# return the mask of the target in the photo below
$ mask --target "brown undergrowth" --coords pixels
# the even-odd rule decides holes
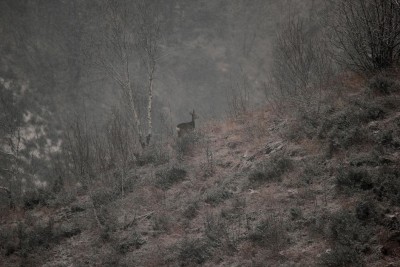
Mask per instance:
[[[400,90],[395,89],[397,81],[387,76],[370,79],[349,77],[343,84],[355,88],[339,97],[316,118],[313,124],[304,123],[300,117],[278,114],[268,109],[261,109],[221,122],[216,121],[208,123],[187,139],[171,140],[164,146],[163,161],[158,163],[146,162],[133,166],[129,173],[132,183],[124,195],[100,186],[91,189],[91,197],[83,189],[68,202],[40,204],[28,209],[4,212],[1,220],[0,265],[9,266],[163,266],[333,266],[382,266],[399,263],[399,219],[400,189],[399,176]]]

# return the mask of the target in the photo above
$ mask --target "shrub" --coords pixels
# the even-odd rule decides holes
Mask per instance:
[[[295,207],[290,209],[290,216],[292,220],[297,220],[302,218],[303,214],[302,215],[302,211],[299,207]]]
[[[368,88],[369,92],[374,93],[386,95],[396,92],[400,91],[400,86],[398,82],[395,80],[385,75],[381,74],[379,74],[369,80],[368,84]]]
[[[370,140],[370,136],[368,135],[368,131],[363,130],[362,126],[366,123],[384,118],[386,113],[385,109],[376,103],[370,102],[366,102],[358,100],[349,103],[347,108],[329,115],[322,123],[318,132],[318,137],[322,139],[330,139],[335,147],[340,148],[347,149],[352,146],[362,144]]]
[[[197,216],[198,212],[198,203],[196,202],[189,204],[184,211],[183,214],[184,217],[190,220],[195,218]]]
[[[219,187],[211,189],[206,193],[205,202],[209,204],[216,205],[217,205],[223,202],[227,199],[228,199],[232,196],[232,192],[231,192],[226,188],[223,186],[221,187]]]
[[[346,246],[350,246],[354,245],[359,242],[363,243],[368,241],[368,235],[365,228],[361,224],[353,214],[347,211],[340,211],[332,216],[330,226],[331,237],[334,242]]]
[[[141,235],[135,231],[127,238],[127,239],[119,243],[117,247],[117,251],[121,254],[126,254],[131,248],[138,249],[144,244],[146,243],[146,241],[142,239]]]
[[[305,185],[309,185],[313,183],[318,178],[323,175],[324,171],[324,167],[322,163],[316,160],[312,160],[314,161],[307,161],[305,166],[299,178],[301,183]]]
[[[330,252],[324,254],[321,258],[321,265],[324,266],[332,267],[353,266],[363,266],[361,258],[357,250],[352,247],[347,246],[337,245],[337,246],[333,248]]]
[[[288,244],[289,239],[287,233],[286,224],[281,218],[273,216],[269,216],[269,217],[261,221],[250,234],[249,237],[251,241],[263,247],[274,249],[280,249]]]
[[[121,191],[114,188],[108,188],[100,187],[102,188],[98,188],[92,195],[92,200],[95,207],[99,207],[103,205],[105,205],[117,199],[120,192]]]
[[[377,176],[376,182],[376,188],[374,188],[374,192],[378,197],[380,199],[385,198],[389,199],[392,203],[394,205],[400,206],[400,171],[395,167],[391,168],[387,167],[383,167],[379,172]]]
[[[169,189],[171,187],[175,184],[182,181],[186,178],[187,174],[187,171],[183,169],[177,167],[173,167],[169,169],[164,169],[156,173],[156,185],[165,190]]]
[[[5,225],[3,225],[0,229],[0,248],[1,250],[5,249],[5,256],[9,256],[14,253],[19,249],[17,235],[17,229],[14,227],[5,227]]]
[[[222,245],[223,240],[227,235],[227,226],[223,221],[221,217],[214,216],[209,214],[206,218],[205,225],[205,235],[207,238],[209,244],[214,247],[218,247],[218,246]]]
[[[340,169],[336,179],[337,184],[340,189],[346,188],[355,189],[369,190],[373,188],[374,185],[372,179],[367,171],[363,169],[353,168],[348,169],[350,170],[346,170]]]
[[[181,242],[179,250],[179,254],[178,258],[181,263],[181,266],[193,266],[193,264],[203,264],[210,258],[212,254],[210,250],[210,248],[205,240],[201,239],[188,239],[186,238]]]
[[[331,237],[334,246],[331,252],[325,253],[321,259],[321,263],[325,266],[349,266],[351,265],[362,266],[361,249],[369,240],[369,232],[366,227],[363,226],[352,213],[345,211],[340,211],[332,216],[330,226]]]
[[[72,223],[67,223],[65,222],[60,225],[59,229],[57,229],[55,234],[57,238],[69,238],[73,236],[77,235],[81,233],[81,229],[76,225]]]
[[[396,149],[400,149],[400,119],[399,119],[393,123],[391,127],[388,127],[381,132],[380,133],[377,137],[377,142],[382,145],[388,148]]]
[[[323,210],[321,211],[315,211],[308,219],[308,223],[310,227],[310,229],[314,234],[326,236],[326,235],[328,231],[328,225],[330,221],[331,216],[329,212],[327,210]]]
[[[139,166],[143,166],[148,164],[161,165],[168,162],[169,161],[169,157],[167,153],[161,148],[161,144],[157,146],[153,146],[144,151],[144,153],[138,156],[137,159],[137,163]]]
[[[200,134],[193,132],[194,133],[190,133],[183,135],[185,136],[179,137],[176,141],[175,148],[176,152],[177,150],[178,158],[182,159],[184,157],[183,156],[187,155],[192,151],[193,147],[196,143],[198,143],[201,138]]]
[[[358,203],[355,210],[356,212],[356,216],[358,220],[363,221],[368,220],[372,218],[376,217],[376,208],[374,204],[374,203],[367,201],[366,202],[362,202]]]
[[[261,184],[266,182],[281,181],[282,179],[282,175],[292,167],[292,162],[287,156],[279,155],[281,156],[276,156],[272,158],[268,161],[260,164],[250,173],[249,178],[250,182],[257,184]]]
[[[48,248],[54,239],[53,230],[53,221],[43,224],[40,223],[33,226],[34,227],[29,227],[24,223],[18,223],[17,234],[19,241],[19,248],[22,254],[26,256],[36,249],[40,247]]]
[[[386,69],[395,65],[399,62],[400,50],[398,43],[400,40],[400,18],[398,15],[400,11],[400,6],[393,0],[373,1],[375,0],[351,1],[341,0],[335,2],[335,19],[332,27],[335,34],[335,44],[342,53],[337,55],[337,59],[348,66],[357,70],[371,72]],[[381,14],[386,14],[383,20]],[[383,42],[381,40],[389,40]]]
[[[161,233],[164,233],[168,231],[170,227],[170,223],[171,219],[166,213],[160,213],[162,214],[158,214],[152,217],[152,228],[155,232],[155,235],[157,235]]]
[[[54,199],[55,197],[53,193],[49,190],[41,188],[40,188],[36,190],[27,191],[23,196],[23,204],[26,209],[32,209],[36,206],[40,205],[42,206],[46,206],[49,204],[49,200]]]

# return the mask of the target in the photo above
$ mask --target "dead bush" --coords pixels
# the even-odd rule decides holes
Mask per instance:
[[[177,139],[174,147],[177,153],[178,159],[182,160],[184,156],[190,155],[195,145],[196,144],[200,142],[201,138],[201,134],[196,132],[191,132],[193,133],[188,133]]]
[[[377,1],[373,0],[353,1],[340,0],[335,2],[334,15],[333,20],[332,29],[335,34],[333,41],[334,45],[342,52],[337,54],[337,60],[345,65],[358,71],[371,72],[382,70],[392,67],[399,62],[400,54],[400,49],[398,45],[400,38],[400,6],[397,0],[385,0]]]

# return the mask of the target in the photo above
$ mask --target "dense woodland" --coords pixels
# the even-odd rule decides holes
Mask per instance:
[[[398,0],[308,1],[238,0],[70,0],[66,1],[18,0],[1,0],[0,5],[0,212],[0,265],[9,266],[396,266],[400,263],[400,202],[400,109],[400,4]],[[185,121],[188,132],[177,134],[176,125]]]

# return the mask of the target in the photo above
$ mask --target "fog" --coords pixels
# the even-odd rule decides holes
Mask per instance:
[[[212,118],[223,118],[228,112],[228,100],[234,86],[244,79],[248,80],[252,105],[262,102],[261,86],[269,69],[272,42],[280,22],[288,13],[287,7],[299,5],[292,1],[152,1],[152,5],[160,22],[160,52],[155,73],[154,102],[155,111],[153,115],[156,122],[160,112],[167,113],[172,124],[188,119],[188,112],[195,108],[203,119]],[[42,106],[55,105],[52,111],[63,115],[85,104],[90,116],[97,118],[106,116],[112,105],[116,105],[118,94],[115,83],[104,70],[97,68],[92,62],[96,52],[112,55],[105,47],[99,48],[107,23],[107,1],[2,1],[1,6],[2,60],[1,69],[3,73],[11,73],[22,83],[29,83],[29,87],[40,99],[38,104]],[[135,13],[135,1],[113,1],[121,6],[129,6],[130,12]],[[132,67],[131,73],[139,83],[143,74]],[[131,25],[139,24],[135,19],[135,14],[125,14]],[[137,65],[138,58],[130,57],[130,65]],[[92,41],[97,38],[96,48],[90,47]]]

